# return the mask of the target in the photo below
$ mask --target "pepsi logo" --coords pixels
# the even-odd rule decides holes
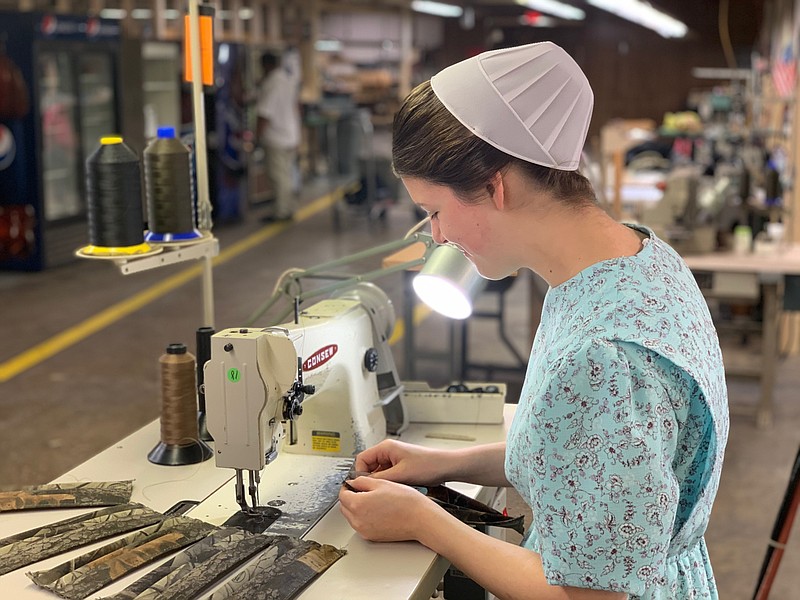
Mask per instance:
[[[99,18],[92,17],[87,20],[86,27],[86,32],[89,37],[93,37],[98,35],[101,30],[101,24]]]
[[[58,25],[58,21],[56,17],[48,14],[43,17],[41,21],[41,31],[46,35],[51,35],[55,33],[57,29]]]
[[[0,171],[1,171],[9,167],[15,158],[16,149],[16,145],[14,137],[11,131],[4,125],[0,124]]]

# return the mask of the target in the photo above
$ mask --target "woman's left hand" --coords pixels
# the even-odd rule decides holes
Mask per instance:
[[[439,507],[419,491],[403,484],[362,476],[352,480],[348,480],[339,493],[340,508],[344,516],[353,528],[366,540],[383,542],[394,541],[418,540],[420,532],[429,518],[435,518]]]

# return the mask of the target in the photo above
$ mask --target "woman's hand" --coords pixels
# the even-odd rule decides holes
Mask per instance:
[[[356,458],[355,471],[362,473],[370,473],[373,479],[379,479],[410,484],[435,485],[442,484],[448,474],[447,466],[447,457],[451,452],[414,445],[394,440],[386,440],[360,453]]]
[[[393,482],[363,476],[346,482],[339,494],[341,512],[354,530],[367,540],[381,542],[419,540],[419,536],[431,519],[442,518],[437,512],[443,510],[415,488]]]

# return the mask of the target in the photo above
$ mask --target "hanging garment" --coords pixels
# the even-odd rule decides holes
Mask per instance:
[[[142,505],[131,503],[106,508],[30,530],[0,540],[0,575],[7,573],[32,563],[124,533],[161,522],[165,516]]]
[[[178,516],[167,518],[159,523],[129,535],[121,539],[48,570],[28,573],[29,577],[39,586],[47,589],[68,600],[81,600],[131,572],[164,556],[198,541],[215,529],[213,525],[188,517]]]
[[[20,490],[0,492],[0,512],[18,510],[49,508],[68,508],[117,505],[129,502],[132,495],[133,481],[56,483],[22,488]]]

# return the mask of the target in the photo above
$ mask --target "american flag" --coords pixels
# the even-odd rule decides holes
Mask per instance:
[[[772,73],[773,83],[776,91],[781,98],[790,98],[794,93],[797,76],[797,61],[793,54],[791,46],[787,46],[777,59],[772,68]]]

